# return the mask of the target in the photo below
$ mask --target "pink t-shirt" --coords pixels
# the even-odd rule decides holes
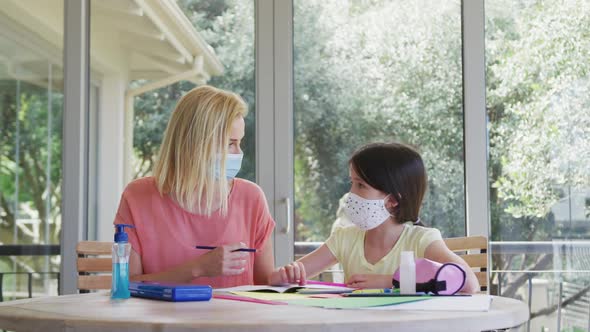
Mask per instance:
[[[132,248],[140,255],[144,274],[155,273],[170,269],[207,252],[207,250],[195,249],[195,245],[214,246],[243,242],[249,248],[260,249],[255,253],[249,254],[245,272],[239,275],[231,276],[203,277],[193,279],[192,283],[210,285],[214,288],[253,284],[253,269],[254,261],[273,231],[275,223],[269,212],[264,193],[257,185],[247,180],[236,178],[229,196],[227,217],[222,217],[220,211],[216,211],[209,217],[190,213],[183,209],[167,195],[161,196],[157,188],[153,176],[132,181],[123,192],[114,224],[124,223],[134,225],[135,229],[127,229]]]

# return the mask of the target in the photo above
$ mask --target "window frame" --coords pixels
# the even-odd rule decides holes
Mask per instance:
[[[257,136],[257,180],[267,195],[269,206],[277,224],[274,235],[276,265],[280,266],[293,260],[295,245],[293,227],[294,214],[293,123],[293,0],[284,1],[272,0],[256,0],[256,52]],[[485,102],[485,61],[484,0],[479,0],[461,1],[462,31],[464,127],[466,235],[481,235],[489,238],[489,230],[490,218],[488,196],[487,161],[488,151],[487,124]]]

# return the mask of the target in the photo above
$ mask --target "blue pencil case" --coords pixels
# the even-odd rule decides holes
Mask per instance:
[[[212,287],[207,285],[183,284],[171,284],[152,282],[129,282],[129,289],[131,296],[174,302],[199,301],[209,301],[212,296]]]

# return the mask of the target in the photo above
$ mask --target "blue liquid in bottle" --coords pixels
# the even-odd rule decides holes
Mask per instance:
[[[128,235],[124,230],[125,227],[134,227],[132,225],[119,224],[115,225],[117,230],[114,237],[115,242],[113,243],[112,252],[112,260],[113,264],[112,275],[111,299],[126,299],[130,297],[129,284],[129,258],[131,251],[131,245],[128,241]]]
[[[128,268],[128,263],[113,263],[113,276],[112,285],[111,298],[116,299],[126,299],[130,297],[129,285]]]

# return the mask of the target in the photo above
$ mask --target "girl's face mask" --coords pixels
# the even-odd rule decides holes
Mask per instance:
[[[348,197],[345,202],[344,210],[351,222],[362,230],[369,230],[377,227],[387,220],[390,216],[389,212],[385,207],[385,201],[387,197],[383,198],[384,199],[371,200],[363,198],[353,193],[349,193]]]
[[[460,291],[464,286],[466,278],[466,273],[460,266],[454,263],[447,263],[443,264],[423,258],[419,259],[416,259],[416,292],[429,292],[438,295],[452,295]],[[393,275],[393,286],[399,289],[400,272],[399,267]]]

